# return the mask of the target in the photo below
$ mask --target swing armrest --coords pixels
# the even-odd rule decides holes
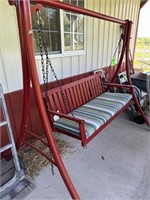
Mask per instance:
[[[83,123],[85,121],[78,118],[76,118],[72,116],[58,112],[52,110],[48,110],[48,113],[53,115],[54,118],[54,115],[58,115],[57,116],[65,118],[70,120],[75,121],[79,123]]]
[[[124,85],[113,83],[104,83],[103,86],[108,86],[106,89],[106,91],[108,87],[108,89],[111,87],[122,88],[129,89],[132,94],[134,88],[133,85]]]

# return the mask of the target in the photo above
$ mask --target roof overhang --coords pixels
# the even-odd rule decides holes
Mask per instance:
[[[141,0],[140,7],[140,9],[149,1],[147,0]]]

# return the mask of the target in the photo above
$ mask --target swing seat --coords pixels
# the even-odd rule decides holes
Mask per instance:
[[[89,102],[78,108],[73,111],[73,116],[80,119],[84,120],[84,125],[86,138],[88,138],[100,127],[104,124],[111,118],[129,102],[132,97],[130,94],[126,94],[112,93],[106,92],[101,95],[97,97]],[[59,118],[58,120],[54,121],[54,127],[58,130],[63,130],[67,132],[72,133],[78,136],[80,136],[80,131],[79,124],[71,120],[64,118]],[[71,113],[67,114],[71,116]]]
[[[90,141],[102,130],[114,119],[126,108],[131,104],[132,100],[132,86],[112,84],[108,84],[115,87],[124,87],[129,89],[130,93],[115,93],[105,92],[105,87],[102,83],[100,74],[95,74],[88,77],[82,79],[62,86],[54,89],[49,90],[47,94],[48,96],[48,109],[49,119],[53,130],[70,136],[78,139],[82,141],[82,146],[84,146]],[[66,104],[65,99],[66,98],[68,102]],[[62,91],[64,96],[65,98],[62,97]]]

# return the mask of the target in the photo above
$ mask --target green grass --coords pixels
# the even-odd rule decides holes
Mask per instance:
[[[139,59],[148,58],[150,59],[150,52],[135,52],[135,58],[139,58],[137,59],[141,58]]]
[[[143,45],[137,44],[136,46],[134,58],[134,66],[135,70],[138,69],[142,72],[149,72],[150,70],[150,65],[143,63],[142,63],[137,60],[141,60],[141,61],[145,59],[146,59],[146,61],[150,63],[150,45],[145,47],[145,45]]]
[[[137,49],[142,50],[145,48],[145,46],[146,45],[143,45],[137,44],[136,46],[136,50],[139,50]],[[150,45],[148,46],[146,46],[147,51],[148,50],[150,50]]]

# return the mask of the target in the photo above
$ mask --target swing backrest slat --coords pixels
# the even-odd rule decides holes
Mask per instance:
[[[66,114],[70,112],[88,102],[93,99],[99,95],[103,92],[101,79],[100,74],[95,74],[88,77],[72,82],[50,90],[48,90],[47,95],[49,100],[48,105],[49,103],[49,108],[55,111],[58,111],[62,113]]]

